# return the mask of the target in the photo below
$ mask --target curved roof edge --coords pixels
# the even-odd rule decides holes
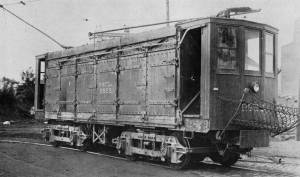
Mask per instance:
[[[87,53],[99,50],[101,50],[113,48],[125,45],[134,44],[157,39],[170,36],[175,36],[176,34],[176,29],[173,25],[169,27],[165,27],[157,29],[139,33],[135,33],[127,35],[118,39],[113,39],[94,43],[80,46],[60,51],[52,52],[48,53],[48,59],[52,59],[59,58]]]
[[[208,17],[204,18],[200,18],[193,20],[189,20],[182,22],[176,23],[175,26],[171,26],[143,32],[139,33],[133,33],[125,36],[118,39],[113,39],[105,41],[80,46],[64,50],[53,52],[48,52],[48,59],[53,59],[66,57],[71,56],[88,53],[95,51],[103,50],[131,44],[134,44],[166,37],[175,36],[177,28],[183,29],[194,28],[204,25],[208,23],[215,23],[235,25],[246,26],[268,30],[273,32],[278,33],[278,29],[272,26],[265,24],[241,19],[225,18],[215,17]]]

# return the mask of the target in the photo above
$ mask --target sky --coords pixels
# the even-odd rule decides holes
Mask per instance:
[[[166,0],[23,0],[27,5],[16,4],[4,6],[8,9],[42,30],[54,38],[61,43],[68,46],[77,46],[89,43],[88,32],[104,30],[125,26],[137,25],[165,21],[166,17]],[[300,0],[169,0],[170,4],[170,20],[204,17],[216,15],[220,11],[232,7],[241,7],[248,6],[255,9],[261,9],[261,13],[251,14],[247,15],[247,19],[271,25],[279,29],[279,48],[284,45],[292,41],[295,20],[300,17]],[[35,56],[48,52],[62,50],[59,46],[51,41],[41,34],[25,24],[5,11],[0,8],[0,77],[7,77],[19,80],[22,71],[30,67],[35,68]],[[0,0],[0,4],[9,4],[17,2],[19,0]]]

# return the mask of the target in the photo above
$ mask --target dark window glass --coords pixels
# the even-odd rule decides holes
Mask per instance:
[[[45,76],[45,61],[40,61],[40,74],[39,78],[40,80],[40,84],[44,84]]]
[[[233,70],[237,68],[237,60],[236,56],[237,44],[237,29],[233,27],[219,27],[218,30],[217,56],[218,60],[218,68],[223,69],[233,69]]]
[[[218,67],[224,69],[235,69],[237,67],[236,62],[237,62],[236,59],[236,51],[234,50],[232,50],[224,48],[223,49],[219,49],[217,50],[218,60]]]
[[[260,35],[258,31],[250,30],[245,30],[245,70],[255,71],[259,71],[260,69],[260,52],[259,54],[260,48],[260,44],[259,39]]]
[[[274,38],[273,34],[267,33],[266,32],[265,39],[265,71],[269,73],[274,73]]]

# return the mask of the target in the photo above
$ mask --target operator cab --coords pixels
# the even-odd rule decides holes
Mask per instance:
[[[187,117],[197,117],[205,119],[210,119],[210,129],[222,129],[225,125],[232,114],[232,111],[236,105],[218,101],[219,96],[224,97],[234,100],[239,100],[243,93],[244,88],[248,88],[254,84],[257,90],[257,96],[266,101],[275,102],[277,95],[277,36],[278,30],[271,26],[265,24],[253,22],[242,19],[223,18],[225,17],[210,17],[178,24],[178,28],[181,29],[180,38],[180,49],[179,53],[180,59],[180,72],[179,105],[183,115]]]

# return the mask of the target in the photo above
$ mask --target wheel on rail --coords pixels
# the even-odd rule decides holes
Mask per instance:
[[[138,155],[134,154],[130,155],[126,155],[126,159],[127,159],[131,161],[136,161],[138,159]]]
[[[42,137],[45,142],[49,142],[50,138],[50,135],[46,134],[43,134],[43,137]]]
[[[191,154],[187,153],[188,154],[180,154],[179,158],[177,159],[181,162],[177,163],[170,163],[170,167],[177,170],[184,169],[188,167],[191,163]],[[187,147],[189,148],[189,144],[187,139],[184,138],[182,133],[180,132],[175,132],[170,136],[172,136],[176,137],[178,141],[182,146]]]
[[[62,144],[58,141],[54,141],[49,143],[54,147],[58,147]]]
[[[226,167],[229,167],[236,163],[240,157],[241,156],[237,153],[227,149],[226,149],[222,151],[215,152],[211,154],[210,153],[210,158],[215,162],[219,163]]]
[[[44,129],[43,131],[42,129],[42,138],[45,142],[49,142],[51,134],[49,130],[48,129]]]
[[[85,139],[87,140],[83,140],[85,141],[81,144],[83,145],[78,147],[80,151],[84,151],[83,152],[88,150],[92,145],[93,144],[91,139],[89,138]]]
[[[199,163],[205,159],[206,155],[200,154],[193,154],[191,157],[191,163],[194,164],[198,164]]]

